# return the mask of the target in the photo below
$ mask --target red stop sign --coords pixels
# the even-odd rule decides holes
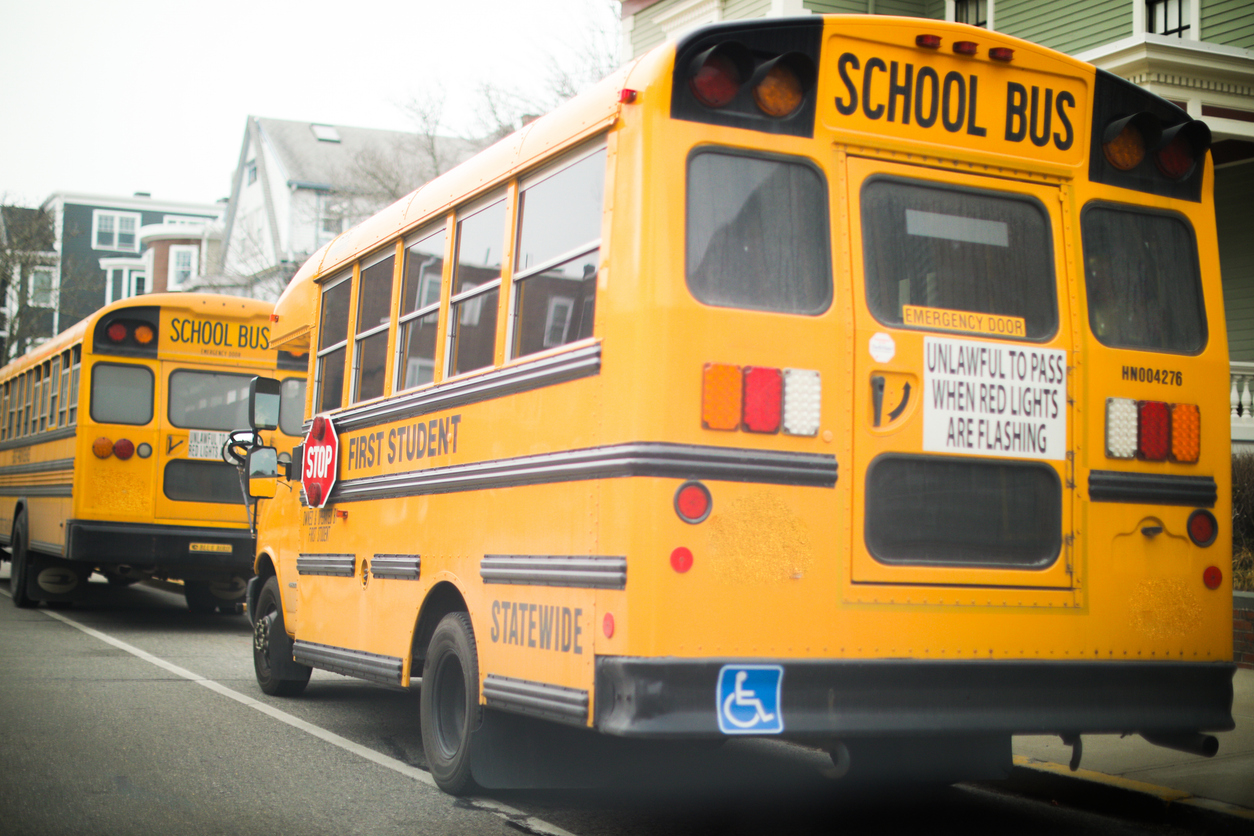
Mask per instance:
[[[309,506],[323,508],[336,481],[338,469],[338,436],[331,420],[322,416],[314,418],[304,445],[304,459],[302,469],[302,480]]]

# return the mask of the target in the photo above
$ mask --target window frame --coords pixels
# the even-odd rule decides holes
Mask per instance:
[[[166,385],[167,389],[165,398],[167,411],[166,418],[170,425],[181,430],[200,431],[198,430],[222,431],[222,428],[208,428],[201,426],[192,426],[180,423],[173,414],[172,409],[174,405],[175,377],[179,375],[192,375],[237,378],[244,383],[243,389],[247,390],[247,385],[254,375],[221,370],[209,369],[180,367],[171,370],[166,377]],[[247,404],[247,393],[241,401]]]
[[[168,250],[167,271],[167,289],[172,290],[180,289],[197,276],[199,267],[199,245],[171,245]],[[185,279],[176,278],[177,274],[182,271],[176,266],[177,257],[183,255],[189,256],[189,264],[187,270],[187,275]],[[134,288],[132,284],[132,295],[139,295],[134,293]]]
[[[142,213],[102,209],[94,209],[93,213],[92,226],[92,249],[138,254],[140,251],[139,230],[142,225]],[[119,243],[122,232],[122,218],[134,221],[134,227],[130,234],[134,236],[134,243],[130,246],[124,246]],[[111,241],[105,244],[100,243],[101,221],[106,218],[110,219],[112,228],[110,233]]]
[[[438,373],[441,366],[439,354],[440,342],[440,314],[446,292],[446,283],[451,288],[453,259],[450,255],[450,241],[455,238],[455,222],[450,224],[450,218],[446,216],[404,237],[402,241],[400,296],[403,297],[404,279],[409,248],[425,240],[442,234],[444,238],[443,252],[441,256],[442,265],[437,286],[439,292],[434,301],[416,307],[414,311],[405,314],[400,313],[405,302],[404,298],[394,299],[397,325],[394,358],[393,391],[399,392],[435,384],[444,376]],[[433,381],[406,388],[403,381],[407,365],[408,326],[432,314],[436,315],[435,355],[431,360]],[[419,293],[425,299],[425,287],[420,285]]]
[[[57,271],[55,267],[50,265],[37,265],[32,268],[29,276],[27,292],[27,303],[33,307],[55,308],[57,292]],[[40,275],[47,275],[46,300],[41,301],[36,295],[36,278]]]
[[[382,332],[387,340],[392,323],[393,299],[395,295],[397,255],[396,241],[389,247],[378,251],[358,261],[354,276],[355,287],[350,312],[350,339],[353,344],[349,386],[349,404],[355,404],[363,400],[359,397],[362,353],[366,341]],[[359,330],[360,324],[362,285],[364,272],[390,258],[393,259],[392,270],[389,278],[390,296],[386,309],[390,315],[381,323]],[[383,391],[369,399],[389,395],[387,370],[388,354],[385,346],[384,356]]]
[[[355,302],[355,289],[353,283],[357,273],[356,264],[321,284],[317,315],[318,319],[318,337],[320,341],[325,330],[324,324],[326,299],[329,292],[345,282],[349,282],[349,299],[346,313],[347,317],[345,324],[345,339],[323,348],[318,348],[315,353],[315,374],[314,383],[313,414],[343,408],[347,381],[342,379],[340,403],[326,411],[320,408],[324,392],[326,358],[342,348],[347,356],[348,346],[352,339],[351,327]],[[341,374],[345,374],[345,369],[341,369]]]
[[[454,368],[457,344],[463,312],[458,306],[479,298],[484,301],[494,291],[498,292],[497,307],[499,316],[500,291],[504,284],[503,279],[509,267],[509,257],[512,257],[511,239],[514,232],[514,211],[511,205],[511,184],[507,182],[493,189],[486,195],[457,208],[453,221],[453,244],[449,283],[448,313],[445,318],[445,344],[443,378],[447,378],[478,372],[494,367],[497,346],[495,336],[493,340],[493,360],[485,366],[458,372]],[[458,261],[460,255],[462,223],[498,204],[503,204],[504,214],[501,261],[497,277],[455,294],[453,288],[457,281],[460,265]],[[482,303],[477,310],[481,313]]]
[[[516,263],[512,263],[507,316],[506,361],[533,355],[568,343],[550,344],[548,339],[549,323],[552,313],[552,303],[547,307],[543,347],[535,352],[521,353],[518,338],[522,314],[521,303],[526,281],[548,270],[601,249],[603,238],[603,226],[598,223],[598,233],[594,240],[579,244],[567,251],[551,257],[538,264],[519,269]],[[550,179],[600,153],[606,153],[606,167],[601,170],[603,178],[608,177],[608,143],[605,134],[562,155],[518,180],[517,193],[511,218],[512,262],[517,262],[523,227],[525,201],[523,197],[527,190]],[[603,182],[602,213],[608,196],[608,183]],[[566,325],[568,331],[574,302],[572,298]]]

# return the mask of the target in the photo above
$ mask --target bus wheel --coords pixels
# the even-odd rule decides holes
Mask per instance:
[[[38,601],[28,595],[29,557],[26,546],[28,539],[26,517],[24,513],[19,513],[14,524],[11,540],[11,578],[10,587],[13,604],[20,608],[37,607]]]
[[[276,577],[270,576],[266,581],[259,595],[254,620],[253,654],[256,679],[265,694],[281,696],[297,696],[306,688],[312,672],[312,668],[293,661],[292,642],[285,630],[278,582]]]
[[[188,608],[193,614],[211,614],[215,612],[218,606],[219,602],[212,593],[207,582],[200,581],[184,580],[183,584],[185,597]]]
[[[479,724],[477,649],[469,616],[462,612],[453,612],[443,618],[433,633],[423,666],[420,699],[420,718],[423,747],[432,777],[441,789],[453,795],[465,794],[476,789],[471,774],[471,753],[472,733]]]

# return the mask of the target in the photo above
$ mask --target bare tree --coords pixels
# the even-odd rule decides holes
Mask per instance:
[[[0,316],[3,328],[3,345],[0,356],[6,362],[22,354],[37,342],[52,335],[55,288],[51,280],[56,267],[55,238],[52,215],[45,210],[3,205],[4,201],[0,199],[0,296],[4,303],[4,312]]]

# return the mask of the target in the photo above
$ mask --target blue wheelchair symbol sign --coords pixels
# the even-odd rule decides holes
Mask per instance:
[[[777,665],[726,665],[720,671],[717,689],[717,711],[720,730],[725,734],[779,734],[784,730],[780,701],[783,673],[782,667]]]

